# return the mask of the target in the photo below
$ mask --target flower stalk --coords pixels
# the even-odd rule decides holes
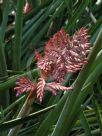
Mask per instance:
[[[31,108],[31,106],[34,100],[34,97],[32,97],[32,91],[31,91],[28,96],[21,109],[18,115],[17,114],[17,118],[22,118],[27,116],[28,115],[29,115]],[[20,125],[11,129],[10,130],[8,134],[8,136],[17,136],[17,134],[22,126],[23,125]],[[34,96],[34,93],[33,94]]]

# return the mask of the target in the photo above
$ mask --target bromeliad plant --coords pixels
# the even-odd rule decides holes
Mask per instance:
[[[86,28],[82,28],[79,30],[71,37],[67,34],[63,28],[59,31],[46,43],[43,56],[36,51],[35,50],[35,54],[37,61],[37,67],[40,71],[40,78],[38,79],[38,83],[34,83],[29,79],[25,77],[21,77],[16,83],[17,83],[17,87],[15,87],[16,93],[17,96],[25,92],[26,92],[30,91],[27,99],[17,117],[19,118],[26,116],[27,116],[30,111],[30,108],[34,99],[34,98],[38,97],[37,98],[41,103],[44,96],[45,90],[52,92],[52,94],[56,95],[58,90],[66,91],[73,90],[73,87],[66,87],[62,85],[61,85],[64,81],[66,75],[70,73],[74,73],[78,71],[82,68],[83,65],[87,63],[87,57],[89,50],[88,34],[88,30]],[[8,136],[12,136],[16,134],[20,128],[22,126],[11,129],[8,135]],[[45,82],[49,79],[52,80],[54,80],[54,82],[49,83]]]
[[[56,95],[56,91],[58,90],[67,91],[74,89],[71,87],[66,87],[61,85],[61,82],[62,84],[64,80],[66,75],[69,73],[74,73],[81,69],[83,65],[87,63],[87,55],[89,51],[88,33],[86,32],[89,31],[85,28],[82,28],[76,32],[73,37],[71,37],[62,29],[59,31],[46,43],[44,51],[44,56],[43,56],[37,52],[35,52],[36,57],[37,61],[37,67],[40,71],[40,78],[38,79],[38,83],[34,83],[32,82],[27,78],[23,77],[19,79],[17,83],[17,87],[15,87],[16,92],[17,90],[17,95],[18,95],[26,91],[30,91],[34,93],[36,93],[36,97],[38,98],[41,103],[44,95],[44,90],[48,90],[52,92],[52,94]],[[47,79],[52,79],[56,82],[46,83],[46,82]]]
[[[17,136],[17,134],[20,136],[46,136],[50,135],[53,136],[80,135],[102,134],[102,104],[101,100],[102,94],[102,88],[101,84],[102,80],[101,76],[102,66],[102,29],[101,7],[101,1],[97,5],[95,1],[83,0],[85,1],[57,0],[19,0],[9,0],[2,6],[0,10],[3,14],[2,18],[0,15],[1,22],[0,31],[0,96],[0,104],[4,104],[4,108],[1,108],[0,115],[1,118],[0,123],[0,136]],[[89,54],[89,49],[88,32],[91,36],[90,43],[92,47]],[[56,97],[50,95],[49,91],[50,91]],[[13,16],[13,20],[9,21],[11,16]],[[68,33],[71,35],[75,32],[74,36],[69,36]],[[16,93],[17,97],[14,97]],[[80,110],[80,116],[78,113]],[[78,77],[76,79],[77,73]],[[8,94],[10,96],[9,100]],[[48,110],[49,112],[45,114]],[[32,79],[30,76],[31,73]],[[10,103],[7,101],[10,100]]]
[[[30,108],[34,100],[34,98],[37,98],[41,103],[44,96],[45,90],[52,92],[52,94],[56,95],[58,90],[67,91],[71,90],[74,88],[72,87],[66,87],[61,84],[64,82],[65,76],[69,73],[74,73],[78,71],[82,68],[83,65],[87,63],[87,55],[89,51],[88,32],[89,31],[85,28],[82,28],[79,30],[71,37],[66,33],[64,29],[62,29],[59,31],[46,43],[43,56],[36,51],[35,50],[35,54],[37,61],[37,68],[39,69],[40,73],[40,78],[38,79],[38,83],[34,83],[27,78],[25,77],[21,77],[17,82],[17,87],[15,87],[15,89],[17,92],[17,96],[25,92],[28,92],[29,90],[29,94],[27,99],[17,117],[20,118],[25,116],[29,114],[30,110]],[[17,133],[21,126],[19,127],[18,127],[11,129],[8,135],[8,136],[12,136]],[[47,79],[54,80],[54,82],[47,83],[46,81],[49,80]]]

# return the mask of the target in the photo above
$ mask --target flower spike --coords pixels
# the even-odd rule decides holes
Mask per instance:
[[[46,84],[44,79],[42,78],[40,78],[38,83],[37,84],[37,97],[40,101],[41,103],[44,95],[45,86]]]
[[[88,32],[88,30],[84,28],[82,28],[76,32],[75,33],[74,35],[70,37],[64,30],[63,28],[59,31],[46,43],[44,52],[44,56],[43,56],[36,51],[35,50],[35,55],[37,62],[37,66],[40,70],[41,76],[36,84],[31,82],[28,78],[22,77],[17,84],[17,87],[14,89],[17,91],[17,95],[18,95],[26,91],[33,90],[33,91],[36,90],[36,97],[40,100],[38,101],[42,102],[44,96],[45,90],[51,91],[52,93],[52,94],[56,95],[58,90],[67,91],[69,91],[73,89],[72,87],[66,87],[60,84],[63,82],[66,75],[67,74],[76,72],[80,70],[84,64],[86,64],[88,60],[87,61],[87,56],[89,51]],[[44,82],[49,78],[54,80],[54,82],[48,83]]]
[[[16,96],[17,96],[23,93],[31,90],[32,91],[34,91],[35,87],[35,83],[34,85],[33,82],[29,80],[29,79],[25,77],[20,77],[22,78],[18,79],[17,83],[16,81],[17,87],[14,88],[15,91],[16,89],[17,94],[16,92]]]
[[[59,31],[46,43],[45,48],[45,54],[42,58],[38,60],[37,65],[37,66],[41,71],[44,76],[48,78],[50,77],[51,78],[58,82],[63,82],[64,80],[65,75],[69,73],[73,73],[81,69],[83,65],[87,63],[87,55],[89,51],[88,33],[88,30],[84,28],[82,28],[78,31],[71,37],[62,29]]]

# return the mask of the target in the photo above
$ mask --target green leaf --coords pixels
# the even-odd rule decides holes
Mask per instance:
[[[80,120],[84,130],[85,130],[85,135],[90,136],[92,136],[90,127],[88,123],[87,119],[84,113],[82,108],[81,107],[80,114]]]
[[[23,17],[23,10],[24,4],[24,0],[18,0],[17,9],[16,19],[15,24],[15,39],[13,49],[13,69],[16,70],[20,70],[20,69],[21,63],[20,65],[21,61],[21,46],[22,32]]]

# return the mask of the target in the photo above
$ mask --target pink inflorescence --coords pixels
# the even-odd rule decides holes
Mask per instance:
[[[13,88],[17,91],[16,97],[17,96],[23,93],[24,92],[31,90],[34,90],[35,88],[35,86],[32,81],[31,82],[28,78],[24,77],[21,77],[21,79],[20,77],[16,83],[17,87]]]
[[[87,55],[89,51],[88,33],[88,30],[84,28],[81,28],[79,31],[75,32],[75,34],[71,37],[62,29],[59,31],[46,43],[44,52],[44,56],[43,56],[37,52],[35,52],[36,57],[37,61],[37,66],[40,70],[41,72],[41,76],[37,84],[33,84],[29,79],[23,79],[22,81],[22,78],[19,80],[18,87],[14,88],[17,90],[17,95],[22,93],[27,90],[34,90],[34,86],[36,86],[36,95],[37,97],[40,101],[41,102],[43,98],[45,90],[48,90],[52,92],[52,94],[56,95],[56,91],[58,90],[69,91],[67,90],[72,90],[72,87],[66,87],[61,85],[61,84],[64,80],[66,74],[71,73],[73,73],[81,69],[83,65],[87,63]],[[54,79],[55,82],[47,83],[44,81],[48,78]],[[22,82],[23,80],[23,84]]]
[[[45,50],[45,54],[44,56],[39,58],[37,64],[37,66],[41,71],[44,77],[50,77],[56,81],[59,82],[63,82],[64,80],[65,75],[68,73],[73,73],[81,69],[83,65],[83,64],[87,63],[87,59],[86,57],[88,53],[89,49],[88,42],[87,29],[83,28],[82,28],[78,31],[71,37],[62,29],[58,32],[46,43]]]
[[[31,12],[32,8],[32,7],[27,1],[26,3],[23,10],[24,14],[26,14],[30,12]]]

